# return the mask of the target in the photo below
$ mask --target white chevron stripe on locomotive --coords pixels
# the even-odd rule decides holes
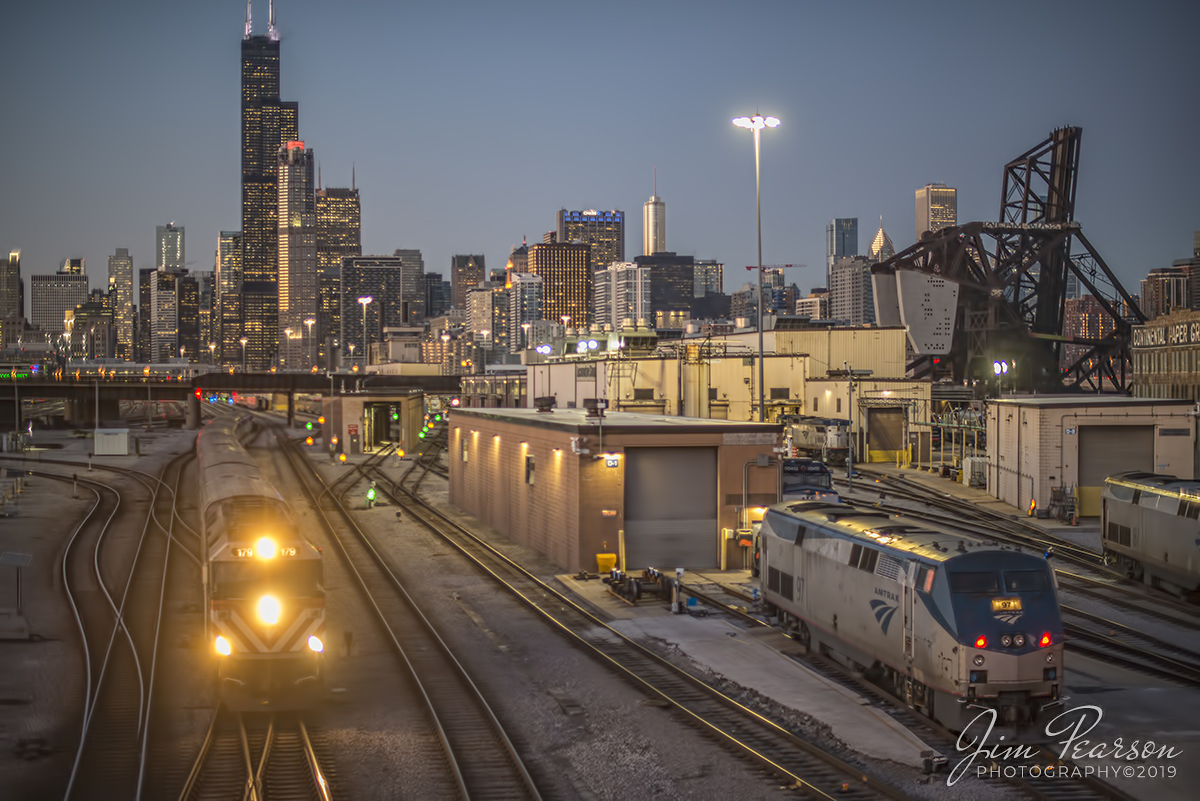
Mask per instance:
[[[220,625],[223,632],[243,646],[242,651],[249,653],[282,653],[300,650],[306,645],[308,636],[319,633],[323,627],[323,617],[311,618],[307,616],[307,609],[303,609],[293,617],[289,626],[285,630],[278,626],[271,628],[279,633],[274,637],[264,638],[259,636],[240,614],[232,613],[228,622],[223,621]]]

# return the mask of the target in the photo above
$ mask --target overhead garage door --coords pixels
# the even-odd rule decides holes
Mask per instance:
[[[1079,483],[1080,515],[1086,517],[1098,516],[1100,509],[1100,493],[1106,477],[1119,472],[1134,470],[1154,472],[1154,426],[1080,426],[1079,431]]]
[[[679,567],[694,569],[716,567],[718,546],[717,511],[717,448],[696,447],[692,448],[626,448],[625,453],[625,561],[627,570],[638,570],[648,567],[670,570]]]
[[[868,424],[867,429],[869,461],[879,461],[894,462],[897,457],[897,452],[906,450],[904,439],[904,424],[905,414],[903,408],[867,408]]]

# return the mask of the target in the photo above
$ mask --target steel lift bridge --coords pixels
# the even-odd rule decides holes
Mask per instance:
[[[919,355],[909,366],[912,376],[950,377],[956,382],[993,377],[993,360],[1003,359],[1016,364],[1016,374],[1006,377],[1004,384],[1023,391],[1061,392],[1068,389],[1129,392],[1131,380],[1130,353],[1131,327],[1146,321],[1143,313],[1084,235],[1074,216],[1081,128],[1067,127],[1054,130],[1046,140],[1005,165],[999,222],[973,222],[924,234],[921,241],[872,268],[876,275],[908,270],[942,278],[959,285],[952,343],[949,353]],[[1096,330],[1071,333],[1064,331],[1067,286],[1071,275],[1077,279],[1082,294],[1092,294],[1103,311]]]

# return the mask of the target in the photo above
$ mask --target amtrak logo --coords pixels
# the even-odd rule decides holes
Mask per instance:
[[[881,626],[883,633],[886,635],[892,618],[898,607],[880,599],[876,599],[869,602],[871,607],[877,620]]]
[[[1022,614],[1018,613],[1008,613],[1004,614],[995,614],[996,619],[1011,625],[1018,623],[1016,622],[1022,618]]]

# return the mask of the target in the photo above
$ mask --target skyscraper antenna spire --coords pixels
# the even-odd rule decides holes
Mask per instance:
[[[356,166],[352,161],[352,191],[356,191]]]
[[[268,36],[271,41],[278,41],[278,32],[276,26],[273,0],[269,0],[269,13]]]
[[[245,39],[249,39],[252,34],[251,3],[251,0],[247,0],[246,16],[245,20],[244,37]]]
[[[318,162],[317,190],[321,190],[321,166]]]
[[[657,167],[653,168],[654,181],[653,186],[654,186],[653,193],[654,196],[657,197],[657,185],[656,181]]]

